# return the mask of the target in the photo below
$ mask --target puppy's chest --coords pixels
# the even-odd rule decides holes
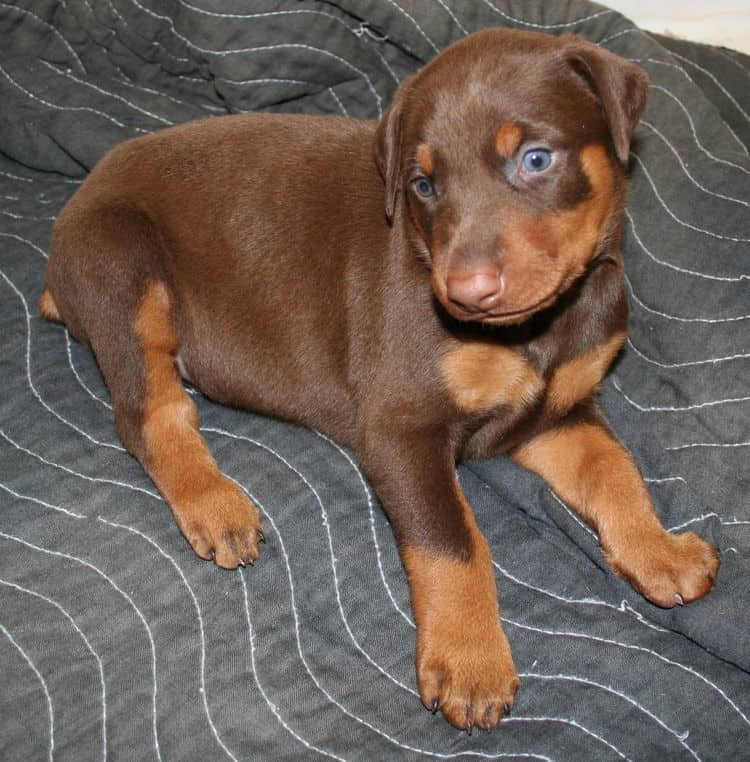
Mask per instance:
[[[458,410],[468,416],[484,416],[501,409],[515,421],[527,411],[543,412],[553,417],[563,417],[577,404],[596,392],[608,368],[624,343],[626,335],[624,331],[619,331],[569,357],[562,353],[548,353],[543,358],[529,346],[510,346],[491,340],[450,340],[440,360],[440,372],[446,388]]]

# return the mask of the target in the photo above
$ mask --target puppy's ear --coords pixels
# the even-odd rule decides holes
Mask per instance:
[[[375,138],[374,150],[376,163],[385,184],[385,211],[389,224],[393,219],[399,186],[401,155],[401,136],[402,116],[406,91],[407,79],[398,89],[390,107],[378,125]]]
[[[631,137],[646,106],[649,79],[647,74],[638,66],[594,44],[576,36],[570,35],[564,38],[568,43],[565,53],[567,61],[588,84],[598,97],[608,123],[616,154],[621,163],[625,164],[628,160]]]

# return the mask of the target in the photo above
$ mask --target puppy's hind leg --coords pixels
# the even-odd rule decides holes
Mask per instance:
[[[162,244],[150,220],[129,205],[89,197],[82,188],[62,212],[54,228],[44,288],[38,302],[45,318],[63,322],[72,336],[93,350],[112,399],[116,429],[125,447],[140,461],[173,511],[177,524],[198,555],[229,569],[257,559],[261,526],[258,510],[235,483],[221,473],[199,433],[197,408],[184,390],[174,363],[180,343],[173,320],[172,297],[161,277]]]
[[[254,562],[258,555],[258,542],[262,535],[260,517],[257,509],[236,484],[220,472],[199,431],[196,407],[183,388],[175,366],[175,355],[180,345],[171,318],[169,291],[159,280],[150,280],[136,310],[135,333],[143,363],[142,399],[138,406],[138,433],[135,453],[170,506],[180,529],[198,555],[213,560],[221,567],[232,568]],[[115,417],[132,415],[132,408],[118,408],[115,401]],[[125,427],[118,421],[120,432]]]

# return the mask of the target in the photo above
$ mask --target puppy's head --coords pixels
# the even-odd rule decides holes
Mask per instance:
[[[555,302],[585,270],[619,224],[625,199],[624,167],[628,159],[630,138],[645,106],[648,78],[638,67],[580,38],[495,29],[474,34],[449,48],[401,86],[376,135],[375,156],[385,183],[385,208],[389,220],[402,215],[410,235],[431,270],[433,291],[446,310],[457,319],[502,324],[519,323]]]

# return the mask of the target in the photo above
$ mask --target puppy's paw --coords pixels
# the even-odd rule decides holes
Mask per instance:
[[[635,588],[654,604],[664,608],[670,608],[702,598],[713,588],[720,561],[717,549],[693,533],[673,535],[664,530],[643,539],[631,547],[619,548],[617,553],[610,551],[608,555],[614,569],[631,582]]]
[[[263,540],[262,528],[259,511],[236,484],[220,473],[207,487],[190,495],[178,505],[172,506],[179,528],[197,554],[202,558],[214,561],[218,566],[229,569],[254,563],[259,554],[259,542]]]
[[[491,731],[512,707],[520,680],[513,662],[507,640],[499,625],[493,625],[478,637],[459,626],[452,636],[441,641],[418,635],[417,677],[420,697],[424,705],[433,712],[439,709],[450,724],[471,734],[474,727]]]

